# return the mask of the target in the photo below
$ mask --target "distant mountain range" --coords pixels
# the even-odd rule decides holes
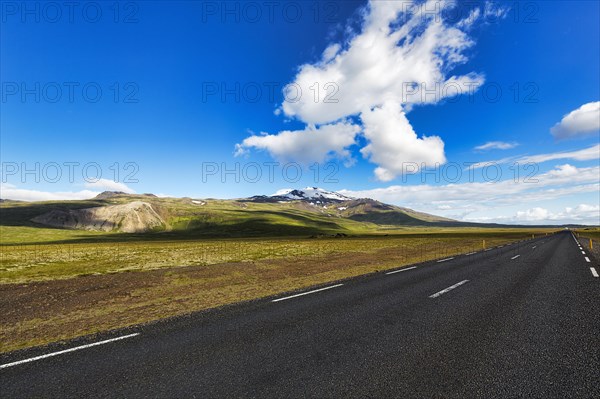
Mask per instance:
[[[482,224],[462,222],[387,204],[369,198],[354,198],[315,187],[285,190],[272,195],[259,195],[247,198],[223,200],[219,199],[160,198],[152,194],[128,194],[123,192],[107,191],[90,200],[72,201],[29,202],[3,200],[0,206],[0,216],[4,225],[130,233],[159,233],[164,235],[205,236],[255,236],[356,234],[380,232],[407,227],[499,227],[495,224]]]
[[[311,202],[315,204],[323,204],[347,201],[355,199],[351,197],[345,196],[336,192],[329,191],[315,187],[307,187],[301,190],[295,189],[284,190],[274,195],[268,196],[257,196],[251,197],[252,200],[269,202],[286,201],[293,201],[297,200]]]
[[[358,221],[386,225],[428,225],[432,223],[447,223],[451,224],[462,223],[454,220],[416,211],[410,209],[387,204],[368,198],[355,198],[343,195],[339,193],[315,187],[308,187],[303,189],[288,190],[269,196],[255,196],[241,201],[277,203],[303,203],[324,210],[329,210],[338,214],[339,216]]]

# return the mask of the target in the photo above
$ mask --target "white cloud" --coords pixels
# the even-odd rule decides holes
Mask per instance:
[[[600,101],[585,104],[563,117],[561,121],[551,128],[551,134],[558,139],[564,139],[580,137],[596,132],[600,131]]]
[[[549,172],[548,173],[553,176],[562,177],[576,176],[578,172],[577,168],[571,165],[567,164],[563,165],[560,165],[556,167],[556,169]]]
[[[545,154],[530,156],[523,157],[518,160],[519,163],[540,163],[549,161],[553,160],[566,159],[570,159],[580,161],[585,161],[589,160],[600,159],[600,145],[594,145],[594,146],[580,150],[567,152],[562,152]]]
[[[519,143],[513,142],[491,141],[479,146],[475,147],[475,150],[481,151],[497,149],[501,150],[505,150],[514,148],[519,145],[517,144]]]
[[[474,8],[476,9],[471,10],[468,16],[462,20],[457,23],[457,27],[467,29],[471,28],[475,23],[481,16],[481,10],[478,8]]]
[[[75,192],[71,191],[51,192],[18,188],[10,184],[0,184],[0,198],[24,201],[41,201],[64,200],[79,200],[92,198],[99,194],[97,191],[83,190]]]
[[[133,190],[124,184],[105,179],[100,179],[96,182],[89,182],[84,185],[89,188],[94,188],[101,191],[90,190],[70,191],[59,191],[53,192],[20,188],[12,184],[4,183],[0,183],[0,198],[24,201],[47,201],[70,200],[80,200],[93,198],[105,190],[116,191],[121,191],[127,193],[136,193]]]
[[[319,63],[302,65],[293,83],[293,93],[298,86],[303,94],[299,101],[294,101],[296,96],[291,94],[281,107],[287,116],[295,116],[307,123],[327,123],[352,115],[357,115],[371,108],[389,102],[407,104],[407,91],[414,85],[430,88],[447,83],[451,78],[453,83],[471,82],[482,83],[482,76],[472,75],[446,77],[444,72],[465,61],[464,51],[473,45],[472,41],[461,29],[443,23],[442,12],[451,7],[451,2],[428,1],[428,5],[411,9],[405,1],[372,1],[366,9],[361,33],[353,37],[344,49],[339,45],[328,46]],[[451,89],[446,92],[440,90],[439,96],[412,96],[410,103],[425,103],[436,102],[454,93]],[[315,101],[314,90],[318,83],[319,99],[323,99],[334,89],[325,87],[328,83],[334,83],[338,91],[331,98],[335,102]],[[435,10],[437,6],[438,13],[425,10]],[[393,24],[397,21],[405,22],[401,24]]]
[[[306,164],[313,162],[321,162],[333,156],[349,161],[351,156],[347,148],[355,143],[355,137],[361,128],[346,121],[333,124],[319,126],[321,127],[307,126],[304,130],[294,131],[285,131],[272,135],[267,134],[250,136],[241,143],[236,145],[236,155],[240,155],[246,152],[249,148],[253,148],[268,151],[272,157],[282,161],[296,161]]]
[[[445,163],[444,142],[437,136],[418,138],[400,106],[394,103],[386,103],[381,107],[362,113],[361,117],[364,127],[364,136],[370,142],[360,152],[373,162],[379,165],[375,170],[375,175],[379,181],[390,181],[396,176],[402,174],[405,163],[409,162],[418,165],[423,162],[427,167]]]
[[[453,25],[446,22],[443,18],[449,8],[457,6],[454,2],[441,2],[437,0],[422,1],[371,1],[362,11],[363,20],[360,32],[352,35],[343,43],[333,43],[327,46],[316,63],[302,65],[286,93],[286,98],[280,109],[286,117],[295,118],[309,125],[329,124],[352,117],[358,117],[362,122],[369,121],[371,125],[364,124],[364,136],[368,143],[362,150],[363,155],[379,166],[375,170],[377,179],[389,181],[403,172],[397,165],[403,161],[432,162],[445,161],[443,140],[438,137],[418,137],[405,114],[413,105],[437,103],[445,98],[472,92],[484,83],[483,75],[472,72],[457,76],[449,76],[449,72],[456,66],[467,61],[465,53],[474,43],[465,31],[478,19],[482,11],[474,11],[464,20]],[[325,135],[305,133],[308,128],[300,133],[307,141],[301,140],[306,149],[309,141],[318,149],[310,152],[293,151],[277,152],[275,148],[291,148],[291,143],[300,140],[293,132],[282,132],[267,138],[251,137],[236,146],[238,155],[251,147],[266,149],[275,156],[303,156],[304,162],[314,155],[316,161],[331,153],[346,155],[338,140],[326,140]],[[385,131],[375,131],[373,126],[380,114],[391,112],[394,118],[384,124]],[[392,149],[401,149],[397,160],[391,159]]]
[[[341,46],[337,43],[335,43],[326,48],[322,56],[322,62],[328,62],[332,61],[337,54],[338,54],[341,49]]]
[[[467,170],[474,170],[489,166],[506,164],[512,162],[520,164],[541,163],[556,160],[565,160],[586,161],[600,159],[600,145],[593,145],[595,146],[574,151],[550,153],[528,156],[513,156],[491,161],[483,161],[475,163],[472,163],[465,168]]]
[[[473,163],[470,162],[466,163],[464,163],[468,165],[466,169],[467,170],[471,169],[473,170],[495,165],[500,165],[508,163],[514,161],[516,161],[517,157],[513,156],[512,157],[508,157],[496,160],[490,161],[485,161]]]
[[[485,19],[489,22],[494,22],[500,19],[505,18],[510,10],[508,7],[500,6],[498,2],[492,1],[486,1],[483,14]]]
[[[492,1],[486,1],[482,9],[478,7],[470,10],[468,15],[457,23],[457,27],[468,30],[474,26],[476,22],[481,21],[484,23],[497,23],[498,21],[507,17],[510,10],[510,7],[501,6],[498,2]],[[469,6],[469,2],[465,2],[465,6]]]
[[[584,194],[597,195],[600,191],[600,167],[576,168],[568,164],[558,166],[549,172],[537,175],[529,182],[522,181],[516,182],[511,178],[495,182],[474,182],[455,184],[433,185],[426,184],[406,186],[397,185],[369,190],[356,191],[350,190],[340,190],[341,194],[357,197],[366,197],[427,212],[434,210],[444,210],[443,215],[469,220],[468,215],[475,212],[484,212],[496,214],[499,207],[520,205],[528,203],[535,204],[549,200]],[[478,217],[477,221],[485,221]]]
[[[116,182],[112,180],[102,178],[98,180],[91,182],[86,182],[84,187],[91,188],[101,190],[115,191],[119,191],[127,193],[134,193],[136,192],[125,184],[120,182]]]
[[[574,210],[575,213],[588,212],[596,212],[600,211],[600,206],[596,205],[581,204],[574,209],[570,208],[566,208],[566,212],[571,214]]]
[[[474,222],[493,223],[528,224],[552,224],[556,225],[567,224],[577,224],[600,225],[600,206],[596,206],[587,204],[580,204],[575,207],[567,207],[562,210],[554,212],[542,207],[536,207],[528,209],[524,211],[517,211],[513,216],[481,217],[467,218],[466,220]]]
[[[547,220],[549,216],[548,210],[540,207],[529,209],[525,211],[521,211],[517,212],[515,219],[521,221],[536,221]]]

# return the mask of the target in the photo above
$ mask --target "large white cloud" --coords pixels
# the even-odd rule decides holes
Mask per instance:
[[[246,152],[250,148],[265,150],[273,157],[282,161],[295,161],[307,164],[314,162],[321,162],[331,157],[335,157],[348,160],[351,155],[347,148],[355,143],[355,137],[361,128],[348,122],[341,122],[317,127],[310,125],[300,131],[284,131],[274,135],[267,134],[250,136],[241,143],[236,145],[236,154],[239,155]]]
[[[369,143],[360,152],[373,162],[379,165],[375,170],[375,175],[379,181],[390,181],[396,176],[406,172],[403,168],[409,163],[420,166],[424,164],[429,166],[445,163],[444,142],[437,136],[418,138],[400,106],[393,102],[391,102],[361,114],[361,118],[364,128],[364,135]]]
[[[294,79],[287,87],[285,100],[278,111],[288,117],[295,118],[309,125],[331,124],[355,116],[362,122],[367,146],[361,150],[363,155],[379,166],[374,170],[378,179],[388,181],[403,173],[402,164],[408,162],[445,163],[443,140],[438,137],[418,137],[405,114],[413,105],[439,102],[444,98],[472,92],[484,83],[483,75],[472,72],[457,76],[449,74],[454,67],[467,61],[465,53],[474,43],[466,32],[484,11],[472,11],[464,20],[451,24],[444,20],[445,11],[456,5],[451,1],[378,1],[371,1],[362,11],[363,20],[360,32],[352,35],[343,43],[332,43],[324,50],[320,59],[316,63],[302,65]],[[298,140],[297,135],[282,132],[265,138],[248,138],[238,145],[238,154],[249,147],[267,148],[270,152],[275,145],[281,150],[275,155],[291,159],[309,155],[286,143]],[[339,140],[333,140],[331,148],[325,148],[329,143],[314,143],[320,150],[314,152],[316,162],[326,153],[340,153]],[[384,123],[380,118],[389,114],[392,118]],[[323,135],[304,135],[316,139],[324,139]]]
[[[561,121],[551,128],[551,133],[555,138],[562,139],[574,138],[588,135],[589,134],[600,131],[600,101],[585,104],[563,117]]]
[[[469,91],[468,82],[476,86],[484,82],[482,76],[475,74],[447,77],[445,72],[458,64],[467,61],[462,52],[473,45],[473,41],[459,28],[445,24],[441,13],[453,3],[436,1],[411,9],[407,1],[372,1],[365,12],[362,32],[352,38],[344,48],[337,43],[325,49],[320,63],[302,65],[290,88],[295,93],[286,97],[293,100],[284,101],[283,110],[286,115],[295,116],[308,123],[327,123],[351,115],[356,115],[387,102],[403,104],[435,103],[447,96],[456,95],[460,88],[464,92]],[[440,91],[433,95],[425,95],[424,89],[433,90],[437,85]],[[295,96],[298,86],[303,94],[297,102]],[[313,94],[318,87],[319,93],[318,102]],[[337,89],[328,101],[322,101]],[[329,83],[335,86],[325,87]],[[437,8],[438,12],[429,11]]]

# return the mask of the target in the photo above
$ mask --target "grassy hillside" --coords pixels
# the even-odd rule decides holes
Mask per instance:
[[[262,237],[377,234],[383,225],[404,226],[427,226],[447,220],[367,200],[354,200],[326,206],[317,206],[301,201],[281,202],[255,202],[247,200],[193,200],[189,198],[161,198],[141,195],[119,195],[113,197],[83,201],[56,201],[31,203],[23,202],[4,202],[0,204],[0,244],[72,241],[94,241],[172,239],[186,239],[216,237]],[[143,201],[149,203],[165,222],[165,229],[143,234],[130,234],[53,228],[33,222],[34,218],[57,210],[62,212],[75,211],[88,208],[131,203],[133,201]]]
[[[0,203],[0,245],[83,242],[110,242],[184,240],[215,238],[291,237],[352,236],[416,233],[444,232],[438,229],[466,228],[477,229],[488,227],[496,229],[509,226],[481,225],[460,222],[399,207],[385,204],[371,199],[356,199],[319,205],[305,201],[257,201],[250,199],[228,200],[177,198],[159,198],[152,195],[103,195],[99,198],[82,201],[19,202],[15,201],[4,201]],[[134,200],[150,204],[152,209],[164,222],[160,228],[153,228],[141,233],[125,233],[118,231],[96,231],[84,228],[74,229],[52,227],[33,222],[47,219],[39,216],[51,214],[58,218],[79,212],[83,209],[98,207],[121,208],[115,205],[131,204]],[[92,225],[99,225],[102,221],[94,220]],[[119,225],[119,220],[113,220],[115,225]]]
[[[316,212],[291,204],[246,203],[230,200],[226,201],[216,200],[203,201],[204,205],[197,204],[188,199],[145,198],[163,218],[167,225],[165,231],[142,234],[127,234],[115,232],[103,232],[52,228],[32,222],[33,218],[56,209],[63,210],[74,210],[114,204],[123,204],[139,198],[127,196],[104,200],[75,201],[33,203],[4,203],[0,205],[0,243],[5,244],[61,241],[76,240],[80,241],[178,239],[216,237],[301,236],[342,234],[361,234],[375,232],[377,227],[371,223],[362,223],[326,213]]]

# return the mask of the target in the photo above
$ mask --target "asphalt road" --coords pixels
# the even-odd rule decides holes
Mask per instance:
[[[266,398],[270,397],[493,398],[600,398],[600,280],[592,271],[600,272],[597,261],[582,251],[569,231],[554,235],[447,260],[427,262],[396,273],[384,272],[327,285],[317,292],[296,292],[106,335],[103,340],[70,342],[67,346],[40,348],[0,357],[0,398],[30,397],[247,397]],[[55,351],[76,348],[63,354]],[[30,360],[34,356],[53,356]]]

